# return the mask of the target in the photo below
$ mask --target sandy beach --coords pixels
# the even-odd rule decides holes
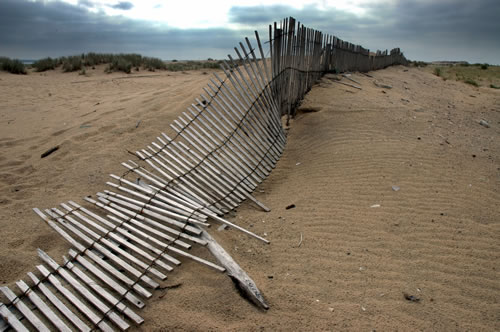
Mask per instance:
[[[137,310],[146,323],[130,330],[145,331],[463,331],[500,331],[500,91],[443,79],[421,69],[398,66],[370,73],[371,77],[355,72],[352,77],[361,84],[362,90],[339,84],[328,74],[308,93],[296,117],[290,122],[287,147],[275,170],[253,195],[273,210],[267,214],[248,202],[227,218],[271,241],[269,246],[229,229],[218,231],[216,223],[210,231],[257,283],[271,307],[265,313],[241,297],[228,277],[189,260],[172,272],[143,310]],[[145,146],[162,132],[171,133],[169,126],[202,91],[211,71],[104,73],[101,65],[83,75],[53,71],[17,76],[0,71],[0,283],[15,289],[15,283],[41,263],[35,251],[40,248],[61,261],[70,246],[32,211],[32,207],[50,208],[70,199],[82,204],[82,197],[104,190],[109,173],[123,174],[120,163],[131,158],[128,152]],[[198,247],[192,252],[213,261],[208,251]],[[56,145],[60,148],[44,159],[39,156]],[[374,81],[392,86],[388,89],[374,85]],[[484,119],[489,126],[479,125]]]

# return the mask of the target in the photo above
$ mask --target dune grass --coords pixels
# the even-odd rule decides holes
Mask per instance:
[[[430,71],[435,75],[447,80],[454,80],[463,82],[477,87],[482,86],[493,88],[494,87],[500,86],[500,66],[485,64],[481,64],[466,64],[451,66],[442,66],[430,65],[425,69]]]
[[[78,55],[54,58],[48,57],[35,61],[30,67],[37,72],[43,72],[49,70],[61,70],[64,72],[73,72],[86,73],[89,68],[95,69],[96,65],[106,65],[104,71],[108,73],[117,72],[131,73],[133,70],[138,71],[141,69],[151,71],[161,70],[174,71],[184,71],[210,69],[219,69],[223,61],[211,59],[196,61],[191,60],[181,61],[176,60],[166,61],[153,57],[148,57],[133,53],[124,54],[98,53],[91,52]],[[19,61],[6,58],[0,56],[0,70],[5,70],[11,72],[27,74],[26,67]],[[236,64],[241,64],[239,60],[235,60]]]
[[[96,65],[106,64],[105,71],[109,73],[118,71],[121,72],[130,73],[134,70],[139,71],[140,68],[150,71],[162,70],[175,71],[184,71],[206,69],[216,69],[220,68],[221,61],[210,59],[203,61],[180,61],[174,60],[167,62],[155,57],[148,57],[133,53],[127,54],[95,53],[91,52],[85,54],[55,58],[45,58],[37,61],[31,66],[38,72],[56,69],[61,67],[62,71],[67,72],[83,71],[87,68],[95,68]]]
[[[14,74],[27,74],[26,68],[25,66],[20,60],[16,59],[11,59],[7,57],[0,57],[0,70],[6,71],[11,73]]]

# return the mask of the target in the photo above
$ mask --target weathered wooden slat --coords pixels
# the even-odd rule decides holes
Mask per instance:
[[[101,258],[90,250],[87,250],[87,248],[74,239],[66,232],[62,229],[54,222],[50,219],[38,209],[34,208],[33,210],[43,219],[76,249],[81,253],[84,253],[95,262],[121,281],[134,288],[137,292],[147,298],[151,297],[153,295],[148,291],[143,288],[143,287],[132,280],[124,274],[108,263]]]
[[[81,312],[95,324],[104,331],[109,332],[113,331],[113,329],[85,304],[71,292],[68,288],[64,287],[58,279],[53,275],[49,271],[43,264],[36,266],[43,276],[47,278],[50,283],[61,293]]]
[[[28,296],[30,300],[43,314],[59,331],[70,332],[72,331],[50,308],[28,285],[24,281],[20,280],[16,284],[21,291]]]
[[[222,272],[224,271],[224,268],[210,262],[188,253],[173,246],[162,242],[158,240],[147,235],[147,234],[135,229],[131,229],[136,233],[161,247],[164,250],[160,250],[152,246],[145,242],[143,242],[143,245],[148,247],[151,250],[157,254],[161,254],[163,258],[166,254],[162,252],[166,249],[174,252],[182,256],[187,257]],[[112,216],[108,216],[111,220],[115,220],[117,223],[121,221]],[[140,242],[143,241],[137,238],[136,241]],[[179,264],[181,262],[176,260]]]
[[[126,258],[130,261],[142,268],[146,270],[157,277],[163,280],[167,278],[167,276],[161,272],[144,262],[125,250],[119,247],[119,245],[96,233],[76,220],[70,216],[65,216],[63,212],[55,208],[51,210],[64,217],[63,219],[68,221],[91,236],[94,240],[105,245],[116,253]],[[127,242],[123,243],[122,238],[115,234],[104,229],[104,234],[106,234],[111,238],[122,244],[129,249],[141,255],[145,253],[144,258],[147,258],[150,262],[154,260],[154,258],[146,253],[144,251],[130,243]],[[93,226],[99,226],[92,222]]]
[[[223,212],[216,207],[211,205],[207,205],[207,203],[202,201],[196,201],[186,196],[186,194],[171,186],[168,186],[166,182],[162,179],[160,179],[150,172],[149,172],[132,161],[130,159],[127,163],[123,162],[122,165],[130,171],[131,171],[146,179],[162,189],[162,192],[166,192],[170,194],[171,198],[177,200],[181,204],[185,204],[200,205],[205,206],[209,209],[218,214],[223,214]]]
[[[193,204],[186,202],[180,202],[180,200],[173,195],[165,191],[158,190],[154,190],[151,186],[146,184],[140,186],[132,182],[113,174],[110,174],[110,177],[119,181],[120,184],[126,184],[132,188],[139,192],[145,193],[149,198],[145,200],[150,200],[152,195],[156,199],[163,201],[171,207],[172,211],[183,214],[189,216],[193,215],[193,216],[197,215],[198,217],[203,216],[199,208],[197,208],[202,206]]]
[[[15,293],[5,286],[1,286],[0,290],[5,296],[23,315],[37,330],[42,331],[50,331],[44,323],[29,309],[27,305],[18,298]]]
[[[28,275],[37,286],[36,286],[53,305],[79,330],[83,332],[89,332],[92,330],[88,326],[65,305],[44,283],[41,283],[39,279],[31,272],[29,272]]]
[[[0,303],[0,314],[5,321],[16,331],[21,332],[30,332],[7,307],[6,305],[1,302]]]
[[[150,232],[159,237],[183,247],[187,249],[191,248],[191,245],[183,241],[174,238],[156,229],[145,224],[141,221],[135,219],[125,214],[129,212],[124,208],[113,203],[99,196],[99,202],[92,199],[88,197],[84,198],[89,202],[93,203],[97,206],[101,207],[115,215],[127,221],[128,222],[123,224],[124,227],[129,228],[129,223],[142,229],[146,231]]]
[[[170,151],[176,151],[178,154],[190,159],[198,166],[195,168],[206,172],[211,176],[218,180],[220,183],[228,185],[230,188],[234,188],[239,184],[244,191],[253,191],[252,187],[245,182],[243,182],[233,173],[231,169],[227,169],[221,168],[221,164],[216,162],[215,158],[211,156],[206,158],[198,153],[194,150],[189,148],[180,141],[176,142],[163,132],[162,136],[166,141],[165,143],[160,137],[156,138],[164,145],[168,145],[171,148]],[[205,207],[220,215],[222,214],[210,207]]]
[[[167,167],[157,158],[153,156],[146,151],[146,157],[140,152],[136,150],[136,155],[147,162],[150,166],[170,183],[181,189],[199,201],[208,204],[213,205],[220,209],[224,208],[215,198],[210,195],[204,190],[200,186],[196,186],[192,183],[187,181],[182,177],[179,178],[175,176],[170,175],[157,166],[153,161],[170,171],[172,170]]]
[[[219,190],[230,189],[230,187],[226,179],[220,179],[214,176],[212,172],[201,165],[198,165],[188,160],[176,150],[169,145],[165,144],[159,136],[157,140],[164,146],[160,146],[157,142],[152,142],[152,144],[157,150],[153,149],[153,147],[149,146],[148,147],[151,151],[159,156],[162,160],[166,161],[174,160],[177,164],[180,171],[187,175],[188,173],[192,175],[192,179],[200,181],[210,188]],[[237,190],[231,194],[234,200],[243,199]]]
[[[100,244],[94,241],[70,224],[63,219],[56,216],[49,210],[45,210],[46,213],[51,216],[56,218],[59,223],[76,235],[81,239],[89,246],[91,246],[125,270],[134,276],[141,279],[145,283],[149,286],[154,289],[160,285],[158,283],[150,278],[118,256],[113,253]]]
[[[170,216],[175,217],[182,221],[194,223],[208,227],[210,227],[210,224],[206,222],[207,217],[198,212],[194,210],[188,209],[192,211],[191,213],[178,213],[182,211],[176,208],[172,209],[172,206],[156,198],[150,196],[144,195],[139,192],[108,181],[106,184],[112,187],[139,198],[144,201],[152,203],[156,206],[161,207],[163,213]],[[122,182],[124,181],[122,178]]]
[[[131,249],[135,252],[147,259],[150,263],[155,261],[155,264],[163,268],[168,271],[172,271],[173,268],[160,260],[156,260],[156,258],[151,255],[137,246],[131,243],[127,240],[127,236],[118,235],[118,234],[114,232],[116,228],[111,222],[107,222],[106,225],[110,225],[113,231],[109,231],[108,235],[109,237],[123,246]],[[85,216],[78,213],[78,218],[97,228],[102,227]],[[70,207],[64,204],[60,204],[67,209],[71,209]],[[104,231],[108,231],[105,228]]]
[[[160,214],[139,206],[125,201],[104,193],[97,193],[97,196],[121,205],[123,212],[135,217],[136,219],[146,223],[152,226],[157,229],[167,232],[199,244],[204,245],[207,243],[196,237],[174,229],[150,218],[145,217],[136,213],[140,210],[142,213],[160,220],[165,221],[169,219]],[[189,225],[184,227],[175,225],[185,230],[188,230],[194,234],[199,235],[200,231]],[[178,224],[183,225],[182,222]]]
[[[145,306],[144,302],[139,299],[131,290],[126,288],[122,286],[93,264],[74,250],[70,249],[68,253],[74,259],[103,282],[107,285],[113,289],[120,295],[125,297],[130,303],[134,304],[137,308],[142,308]]]
[[[55,208],[51,210],[64,217],[63,220],[68,221],[91,236],[93,240],[106,245],[110,249],[114,251],[118,255],[120,255],[142,268],[146,270],[157,277],[163,280],[167,278],[167,276],[156,269],[150,266],[130,253],[125,250],[121,249],[118,245],[103,237],[93,231],[87,227],[80,223],[70,216],[65,216],[63,212]],[[140,254],[143,251],[129,243],[126,243],[126,246],[130,249]],[[110,232],[108,235],[113,238],[119,239],[117,235]],[[152,261],[153,259],[150,255]]]
[[[173,170],[163,162],[166,161],[168,164],[168,159],[161,155],[158,155],[159,159],[149,152],[144,149],[143,148],[142,152],[136,152],[141,158],[143,153],[148,160],[150,165],[154,165],[154,168],[162,172],[165,170],[172,174],[173,178],[185,184],[191,188],[196,188],[195,191],[199,192],[202,196],[206,197],[213,204],[222,206],[223,205],[230,209],[234,208],[238,204],[233,201],[235,195],[231,194],[227,197],[231,197],[226,201],[221,201],[218,199],[226,195],[221,193],[219,189],[212,186],[204,181],[194,181],[190,175],[193,172],[188,172],[181,175]],[[159,168],[151,162],[153,161],[158,164]],[[155,152],[154,149],[150,148],[151,149]]]
[[[89,277],[80,269],[72,263],[68,261],[66,257],[64,257],[65,261],[65,266],[72,272],[81,279],[84,283],[107,301],[113,306],[117,308],[119,312],[121,312],[137,324],[142,324],[144,321],[144,319],[138,315],[132,310],[125,305],[111,294],[105,289]]]
[[[247,178],[243,172],[239,169],[237,165],[224,154],[216,155],[223,157],[219,159],[215,157],[210,147],[205,144],[204,136],[194,129],[190,127],[188,130],[184,129],[187,122],[181,118],[184,124],[182,124],[178,121],[174,119],[174,124],[169,125],[172,129],[192,146],[207,159],[221,169],[226,170],[227,174],[231,174],[235,179],[237,183],[242,182],[253,190],[257,185],[256,179]]]
[[[130,326],[127,322],[122,319],[119,315],[104,303],[96,296],[91,292],[81,283],[72,276],[69,271],[62,267],[46,253],[39,248],[37,251],[40,258],[47,264],[59,275],[64,279],[76,290],[106,316],[112,321],[122,330],[127,330]]]

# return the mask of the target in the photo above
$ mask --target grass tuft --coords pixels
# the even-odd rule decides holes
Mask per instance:
[[[468,84],[472,85],[476,87],[479,87],[479,85],[475,80],[468,78],[470,79],[466,79],[464,82]]]
[[[35,61],[32,65],[32,67],[35,68],[35,71],[40,72],[51,70],[55,69],[58,64],[58,63],[57,59],[53,59],[49,57]]]
[[[434,67],[434,74],[439,77],[441,76],[441,69],[440,67],[436,67],[435,69]]]
[[[6,71],[11,73],[14,74],[27,74],[25,66],[20,60],[16,59],[12,59],[5,57],[0,57],[0,70]]]
[[[80,56],[70,56],[68,57],[64,57],[60,58],[60,62],[62,62],[62,68],[64,72],[71,72],[78,71],[82,69],[83,65],[82,57]]]
[[[150,71],[161,70],[166,70],[167,68],[166,63],[162,60],[157,58],[149,57],[144,57],[142,62],[143,68]]]

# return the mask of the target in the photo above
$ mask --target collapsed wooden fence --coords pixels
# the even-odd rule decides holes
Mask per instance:
[[[4,321],[0,331],[10,327],[18,331],[33,329],[44,331],[56,329],[64,331],[125,330],[144,321],[135,311],[143,306],[161,280],[184,260],[191,259],[220,272],[227,272],[257,305],[267,309],[267,304],[252,280],[206,230],[210,223],[222,223],[266,243],[266,239],[226,220],[222,217],[247,199],[266,211],[267,207],[252,196],[252,192],[272,171],[285,148],[286,136],[282,123],[282,116],[291,117],[310,87],[326,72],[369,71],[407,62],[399,49],[371,54],[366,49],[296,23],[292,17],[269,26],[269,59],[265,54],[258,32],[254,44],[248,38],[235,49],[236,59],[231,56],[222,65],[220,74],[215,73],[202,93],[171,126],[173,136],[162,133],[149,145],[133,153],[135,159],[123,162],[124,172],[118,175],[111,174],[107,189],[92,197],[85,197],[86,205],[70,201],[47,210],[33,209],[44,221],[73,246],[60,263],[39,249],[38,254],[43,263],[37,266],[37,274],[30,272],[26,281],[17,281],[17,293],[7,287],[0,287],[5,299],[0,304],[0,314]],[[193,246],[206,246],[216,258],[214,263],[187,252]]]

